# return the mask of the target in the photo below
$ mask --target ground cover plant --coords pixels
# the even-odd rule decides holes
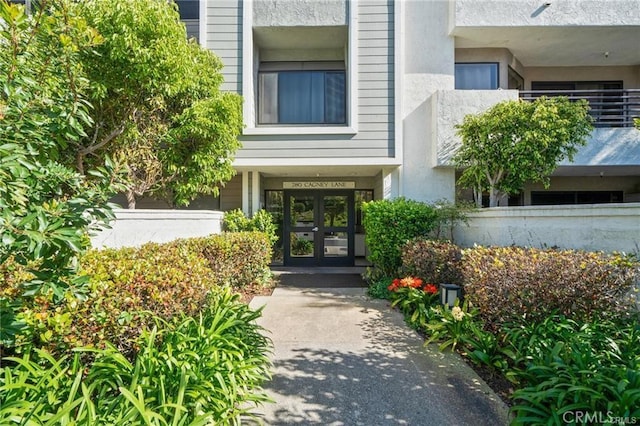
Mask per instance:
[[[227,289],[211,294],[210,304],[196,316],[181,315],[168,322],[156,317],[156,327],[142,333],[137,342],[140,347],[133,361],[109,344],[105,349],[80,349],[73,355],[55,357],[40,349],[31,350],[19,358],[9,358],[0,379],[0,424],[68,424],[169,425],[240,424],[240,420],[257,404],[268,400],[260,385],[269,377],[267,354],[270,344],[254,321],[261,313],[251,310]],[[85,364],[81,354],[91,352],[93,362]]]
[[[407,323],[424,335],[427,342],[437,342],[441,349],[453,348],[466,358],[511,406],[514,424],[562,424],[572,422],[577,413],[601,413],[600,417],[611,423],[640,418],[640,324],[634,290],[640,275],[639,262],[632,256],[564,250],[542,250],[513,247],[499,248],[476,247],[462,250],[450,244],[421,238],[408,242],[402,249],[403,266],[400,270],[413,274],[402,278],[376,280],[370,287],[370,295],[387,298],[404,313]],[[441,306],[437,295],[426,294],[424,284],[440,277],[464,285],[465,301],[452,307]],[[385,283],[387,292],[381,291]]]

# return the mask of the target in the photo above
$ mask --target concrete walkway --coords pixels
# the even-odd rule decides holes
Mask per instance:
[[[482,380],[454,353],[440,353],[436,347],[424,347],[422,338],[407,327],[399,313],[391,309],[386,301],[369,299],[364,288],[325,288],[321,289],[278,287],[271,296],[255,297],[251,303],[252,309],[265,305],[260,324],[268,330],[275,348],[272,358],[274,376],[267,389],[276,403],[261,407],[259,413],[266,425],[300,424],[307,425],[493,425],[508,425],[507,408]]]

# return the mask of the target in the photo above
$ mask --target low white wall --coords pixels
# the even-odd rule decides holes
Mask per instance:
[[[98,248],[107,247],[112,248],[138,246],[148,242],[155,242],[159,243],[168,242],[180,238],[197,237],[220,233],[224,213],[219,211],[161,210],[141,209],[137,210],[115,209],[116,220],[112,222],[111,229],[104,229],[91,238],[92,246]]]
[[[455,242],[461,246],[488,245],[508,246],[512,245],[543,248],[556,246],[560,248],[607,251],[640,252],[640,203],[627,203],[623,204],[552,206],[500,207],[481,210],[470,214],[469,226],[461,225],[457,227],[454,233]]]

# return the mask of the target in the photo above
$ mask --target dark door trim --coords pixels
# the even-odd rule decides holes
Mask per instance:
[[[284,254],[284,266],[353,266],[355,262],[355,202],[353,190],[284,190],[284,225],[283,232]],[[325,223],[324,197],[333,195],[342,196],[347,196],[347,226],[333,226]],[[291,196],[298,197],[313,197],[313,210],[314,214],[313,223],[291,224]],[[308,237],[312,236],[314,255],[308,257],[292,256],[291,249],[291,233]],[[332,256],[328,245],[332,234],[338,235],[345,232],[347,236],[347,256]]]

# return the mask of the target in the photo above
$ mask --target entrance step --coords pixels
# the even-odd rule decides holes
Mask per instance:
[[[277,283],[277,287],[314,288],[360,288],[367,287],[366,283],[362,278],[360,268],[277,268],[287,270],[278,270],[272,269]],[[332,269],[328,272],[321,272],[320,269]]]

